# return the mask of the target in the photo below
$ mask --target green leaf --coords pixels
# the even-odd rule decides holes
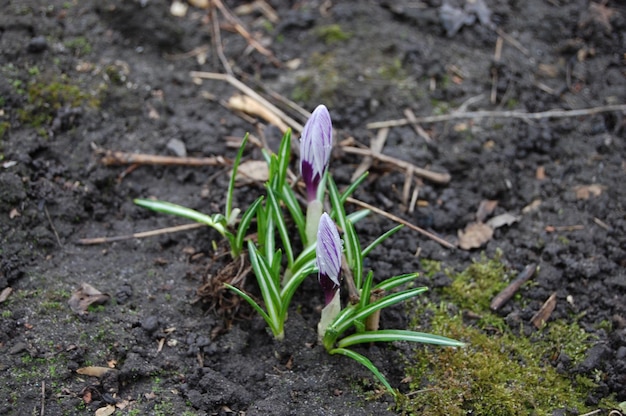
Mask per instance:
[[[280,208],[279,203],[274,190],[270,186],[266,187],[270,209],[285,251],[286,257],[287,255],[288,268],[292,267],[294,260],[294,256],[289,235],[289,231],[285,222],[284,217]]]
[[[263,254],[268,264],[272,264],[275,251],[275,236],[274,232],[275,226],[273,216],[271,213],[271,209],[268,205],[267,210],[268,213],[267,216],[266,228],[264,237]]]
[[[373,271],[370,270],[367,275],[362,288],[359,303],[359,309],[364,308],[369,302],[373,280]]]
[[[464,347],[464,343],[445,337],[426,333],[404,330],[380,330],[376,331],[367,331],[350,335],[338,341],[337,345],[341,348],[347,347],[358,344],[377,342],[385,342],[404,341],[429,344],[452,347]]]
[[[355,224],[366,217],[371,213],[371,211],[366,209],[362,209],[354,212],[348,215],[347,214],[347,219],[353,224]]]
[[[225,228],[224,224],[217,222],[210,216],[199,212],[190,208],[164,201],[144,199],[134,199],[134,203],[139,206],[158,212],[164,213],[190,219],[197,222],[202,223],[213,228],[223,236],[230,234]]]
[[[234,160],[230,179],[226,197],[225,217],[232,221],[235,220],[231,218],[233,197],[236,179],[236,176],[239,165],[243,156],[243,153],[248,140],[249,135],[250,134],[246,133],[239,148],[238,152]]]
[[[224,282],[224,286],[236,293],[250,304],[263,318],[273,331],[274,321],[270,317],[252,297],[238,288]]]
[[[362,251],[362,257],[365,258],[373,249],[379,245],[384,241],[401,229],[404,225],[400,224],[384,233],[375,240]]]
[[[306,233],[305,231],[306,227],[305,222],[306,222],[304,214],[302,210],[294,192],[289,185],[285,183],[282,188],[281,196],[283,201],[290,213],[293,220],[296,225],[301,241],[305,241],[306,237]]]
[[[369,173],[365,172],[354,182],[342,193],[340,198],[342,206],[343,205],[344,205],[347,199],[356,189],[367,177]]]
[[[399,394],[394,390],[383,375],[371,361],[366,357],[349,349],[343,348],[335,348],[330,351],[330,354],[338,354],[346,356],[353,359],[367,368],[373,373],[390,393],[395,397]]]
[[[333,325],[338,334],[342,334],[344,332],[356,321],[362,320],[376,311],[403,301],[416,296],[426,291],[427,287],[420,287],[388,295],[368,305],[364,308],[359,308],[354,315],[350,316],[350,319],[340,323],[339,325]]]
[[[278,193],[282,190],[286,182],[286,178],[289,166],[290,159],[291,155],[291,129],[288,129],[283,136],[280,145],[278,153],[277,185],[275,189]]]
[[[315,260],[316,256],[316,251],[317,243],[315,243],[306,247],[295,260],[291,270],[292,273],[297,273],[297,271],[310,261]]]
[[[243,214],[240,222],[236,232],[236,236],[234,244],[237,250],[237,253],[240,253],[243,249],[243,245],[244,239],[252,221],[256,215],[258,207],[262,202],[264,198],[261,196],[250,205]]]
[[[373,288],[380,289],[386,291],[388,291],[403,284],[410,282],[420,275],[417,273],[410,273],[396,276],[389,278],[378,284]]]
[[[276,279],[272,276],[270,268],[263,257],[260,254],[252,242],[248,240],[248,246],[249,256],[261,293],[263,299],[266,305],[267,313],[274,324],[272,324],[276,327],[282,328],[279,312],[281,308],[281,302],[279,290],[276,283]]]
[[[288,281],[282,289],[280,294],[281,298],[281,308],[280,315],[286,317],[288,307],[295,292],[302,282],[310,275],[316,272],[317,268],[314,261],[311,261],[296,272]]]

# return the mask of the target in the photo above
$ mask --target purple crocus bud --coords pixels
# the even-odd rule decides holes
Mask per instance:
[[[316,199],[319,184],[328,166],[329,161],[332,148],[332,127],[330,115],[327,108],[323,105],[319,105],[313,112],[303,129],[300,141],[300,147],[301,173],[307,189],[307,197],[309,202]]]
[[[342,254],[342,244],[335,224],[327,213],[323,213],[320,218],[317,237],[316,257],[319,274],[318,278],[325,296],[325,305],[329,305],[340,285],[339,277],[341,268]]]

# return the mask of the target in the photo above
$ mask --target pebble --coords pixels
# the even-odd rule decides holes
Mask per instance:
[[[46,50],[48,45],[46,40],[44,36],[37,36],[33,38],[32,38],[29,43],[27,48],[28,52],[33,53],[40,53]]]
[[[152,315],[147,317],[141,322],[141,327],[147,332],[151,334],[155,332],[159,327],[159,320],[157,316]]]

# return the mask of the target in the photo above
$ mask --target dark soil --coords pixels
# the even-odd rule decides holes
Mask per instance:
[[[290,314],[284,343],[274,342],[260,319],[244,307],[236,313],[197,302],[197,290],[224,265],[219,235],[206,229],[92,246],[77,245],[79,238],[122,235],[180,224],[181,220],[148,212],[132,204],[132,198],[153,196],[210,213],[223,211],[228,167],[140,167],[132,171],[103,165],[93,148],[168,155],[172,139],[183,142],[188,156],[234,156],[236,149],[226,146],[226,137],[241,138],[248,130],[275,148],[280,131],[239,115],[222,105],[237,91],[223,81],[194,82],[189,71],[222,72],[207,11],[190,7],[185,17],[172,17],[169,1],[60,1],[4,0],[0,17],[0,261],[0,289],[13,289],[0,306],[0,414],[87,415],[115,400],[127,406],[120,414],[375,415],[395,413],[392,397],[382,393],[369,371],[346,358],[327,355],[317,342],[315,329],[322,300],[314,276],[303,285]],[[521,217],[517,223],[496,229],[494,237],[479,250],[448,249],[406,228],[372,255],[369,265],[380,277],[421,270],[421,259],[440,260],[444,268],[460,272],[483,252],[489,257],[499,254],[513,275],[531,263],[539,264],[538,274],[499,312],[515,330],[533,331],[528,321],[554,291],[558,301],[550,319],[575,320],[595,338],[582,365],[562,369],[569,378],[596,376],[597,386],[586,401],[592,409],[603,397],[626,402],[626,153],[624,111],[614,111],[573,117],[526,120],[509,117],[472,118],[422,124],[432,139],[428,144],[411,126],[392,127],[383,153],[452,176],[449,184],[420,183],[418,210],[408,215],[402,201],[404,173],[376,163],[357,197],[456,243],[458,231],[474,220],[481,200],[498,200],[494,215],[509,212]],[[338,2],[269,0],[279,18],[274,24],[256,10],[240,16],[245,26],[274,53],[276,62],[252,49],[220,13],[223,52],[240,80],[265,94],[271,89],[310,110],[322,102],[330,108],[338,142],[351,137],[367,145],[377,132],[366,128],[368,122],[401,118],[408,107],[418,116],[447,113],[466,103],[470,110],[514,110],[531,112],[580,109],[626,103],[626,10],[622,2],[609,0],[604,6],[583,0],[486,1],[494,26],[476,20],[448,37],[439,19],[440,1],[370,1]],[[400,391],[406,393],[404,366],[411,360],[406,346],[376,345],[364,351]],[[112,296],[110,302],[77,316],[66,301],[83,281]],[[346,186],[361,158],[336,151],[330,168],[340,186]],[[358,227],[367,242],[394,224],[373,215]],[[383,326],[401,327],[414,318],[400,307],[383,316]],[[237,206],[248,203],[263,189],[253,184],[236,190]],[[500,59],[495,61],[496,26],[518,41],[521,48],[504,41]],[[85,366],[113,367],[118,369],[99,379],[75,373]],[[245,159],[261,159],[260,153],[250,147]],[[495,103],[489,102],[495,73]],[[437,290],[426,294],[437,303]],[[226,2],[231,9],[246,2]],[[254,292],[253,278],[245,286]]]

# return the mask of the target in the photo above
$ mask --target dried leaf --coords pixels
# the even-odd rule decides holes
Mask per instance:
[[[490,240],[493,235],[493,229],[488,225],[481,223],[471,223],[463,230],[458,230],[459,246],[461,249],[468,250],[480,247]]]
[[[266,162],[262,161],[250,160],[252,161],[246,161],[240,164],[237,171],[236,180],[241,184],[245,184],[255,182],[266,182],[269,177],[269,169]]]
[[[109,416],[116,412],[116,407],[113,405],[108,405],[105,407],[103,407],[96,410],[95,415],[96,416]]]
[[[535,327],[539,328],[543,326],[547,321],[554,310],[556,305],[556,293],[553,293],[544,303],[537,313],[531,318],[531,322]]]
[[[89,306],[93,304],[97,305],[106,303],[110,298],[110,294],[103,293],[86,283],[82,283],[80,288],[72,294],[71,298],[68,300],[68,304],[74,312],[82,315],[86,313]]]
[[[592,197],[596,197],[602,194],[603,191],[607,189],[607,187],[599,184],[591,184],[589,185],[583,185],[575,187],[574,190],[576,194],[576,198],[580,200],[586,200]]]
[[[5,287],[0,294],[0,303],[4,302],[9,296],[12,292],[14,290],[10,287]]]
[[[509,213],[504,213],[494,217],[489,220],[486,224],[494,230],[503,226],[509,226],[519,221],[520,219],[519,217]]]
[[[482,200],[479,205],[477,210],[476,217],[477,222],[483,222],[487,217],[493,213],[498,204],[498,200]]]
[[[188,3],[192,6],[198,8],[204,9],[208,9],[210,2],[209,0],[188,0]]]
[[[113,369],[107,367],[89,366],[87,367],[83,367],[76,370],[77,373],[83,375],[100,378],[110,371],[113,371]]]
[[[248,114],[260,117],[269,123],[274,125],[280,129],[283,133],[287,131],[288,127],[280,118],[265,107],[259,102],[248,96],[240,95],[232,95],[227,104],[230,109],[241,111]]]
[[[536,199],[522,209],[522,214],[526,214],[537,211],[543,202],[539,199]]]

